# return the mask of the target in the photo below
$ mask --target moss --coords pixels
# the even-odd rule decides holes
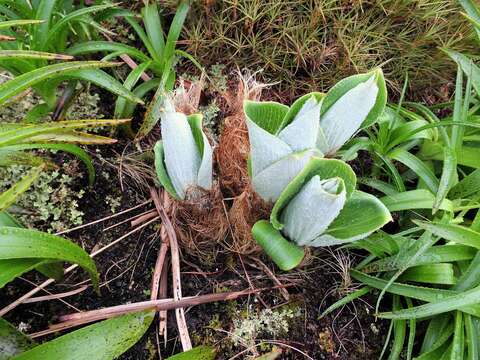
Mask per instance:
[[[456,0],[321,0],[317,1],[301,0],[289,1],[267,0],[225,0],[221,1],[196,2],[185,24],[183,36],[187,45],[185,50],[194,56],[206,67],[219,62],[233,68],[257,70],[262,69],[265,81],[280,82],[274,87],[285,96],[297,95],[313,90],[325,90],[342,78],[356,72],[363,72],[377,66],[382,66],[393,90],[400,90],[405,75],[408,71],[412,90],[427,88],[440,90],[441,85],[453,80],[456,69],[455,64],[437,48],[446,46],[466,52],[475,48],[470,27],[461,15]],[[172,12],[178,1],[166,1]]]
[[[43,172],[30,189],[20,196],[11,212],[27,226],[44,229],[50,232],[56,232],[65,230],[83,223],[83,212],[78,209],[78,201],[84,196],[84,190],[75,190],[75,174],[78,174],[78,164],[75,160],[62,165],[58,170]],[[25,175],[28,170],[25,166],[11,166],[7,168],[0,168],[0,192],[6,190]]]

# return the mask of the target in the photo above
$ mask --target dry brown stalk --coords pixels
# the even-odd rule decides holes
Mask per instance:
[[[149,310],[163,311],[199,305],[207,303],[222,301],[234,300],[240,297],[253,294],[272,289],[273,288],[264,288],[255,290],[247,289],[242,291],[211,294],[203,295],[192,297],[186,297],[179,300],[170,298],[151,301],[147,301],[121,305],[111,307],[102,309],[66,315],[60,317],[61,323],[51,325],[48,329],[29,335],[33,338],[43,336],[55,332],[68,329],[73,327],[130,313]]]
[[[24,304],[28,303],[32,303],[46,301],[57,299],[60,299],[78,294],[82,292],[87,289],[90,285],[83,285],[76,289],[66,292],[57,294],[53,294],[26,299],[27,300],[23,301]]]

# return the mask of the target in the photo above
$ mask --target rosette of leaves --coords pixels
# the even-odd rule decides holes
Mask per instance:
[[[207,138],[202,129],[202,114],[187,115],[175,111],[171,103],[167,102],[161,116],[161,122],[162,140],[157,142],[154,148],[155,156],[155,166],[160,183],[170,195],[179,200],[183,200],[188,197],[196,197],[198,189],[210,190],[212,186],[212,170],[213,152]]]
[[[288,185],[282,193],[273,208],[269,221],[261,220],[254,225],[252,232],[255,239],[278,266],[284,270],[289,270],[299,265],[304,255],[304,246],[317,247],[344,244],[365,238],[391,220],[391,216],[388,210],[382,202],[372,195],[356,190],[356,176],[351,167],[341,160],[313,157],[306,166]]]
[[[275,102],[263,102],[245,101],[244,108],[247,120],[251,150],[250,157],[250,172],[254,189],[264,200],[275,202],[288,184],[306,165],[312,157],[332,156],[361,128],[372,125],[384,110],[387,96],[385,82],[382,72],[378,69],[369,73],[351,76],[340,81],[326,94],[316,92],[305,95],[293,103],[291,107]]]

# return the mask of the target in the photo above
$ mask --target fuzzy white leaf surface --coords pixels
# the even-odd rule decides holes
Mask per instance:
[[[187,190],[197,186],[199,171],[201,164],[201,157],[186,116],[184,114],[175,112],[164,112],[161,118],[161,125],[162,137],[165,155],[165,166],[177,195],[184,200]]]
[[[275,202],[285,188],[303,169],[308,163],[312,156],[317,156],[321,155],[315,148],[302,152],[289,155],[272,164],[252,179],[252,183],[255,190],[265,201]]]
[[[316,140],[320,124],[319,125],[321,103],[318,102],[313,95],[305,103],[289,125],[288,125],[279,133],[278,137],[291,147],[293,152],[314,148],[316,144]]]
[[[317,147],[326,154],[333,154],[347,141],[356,133],[374,106],[376,101],[379,90],[374,75],[366,81],[357,85],[348,91],[336,101],[320,119],[320,126],[323,133],[318,136]]]
[[[291,200],[282,213],[282,221],[284,224],[282,231],[287,237],[301,246],[309,245],[324,232],[338,215],[344,206],[346,199],[346,191],[344,187],[343,180],[339,178],[335,178],[323,180],[322,181],[318,175],[311,178],[303,187],[295,197]]]

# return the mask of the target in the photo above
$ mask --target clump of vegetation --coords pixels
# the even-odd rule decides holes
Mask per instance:
[[[48,172],[42,172],[33,186],[18,198],[16,204],[16,216],[21,222],[29,227],[43,228],[49,231],[57,232],[65,230],[83,223],[83,213],[78,207],[78,201],[84,196],[85,190],[75,190],[75,177],[73,174],[78,171],[78,163],[73,161],[62,165],[60,169]],[[22,179],[27,170],[25,166],[16,165],[18,166],[0,167],[0,193],[6,190]]]
[[[266,80],[279,82],[278,89],[286,96],[294,96],[318,89],[326,89],[345,76],[382,66],[392,89],[400,90],[405,74],[409,73],[412,90],[428,88],[438,89],[454,77],[455,68],[437,47],[446,47],[466,51],[473,48],[467,22],[461,15],[456,0],[424,0],[404,1],[394,0],[342,1],[328,1],[226,0],[227,1],[198,1],[186,22],[184,34],[187,51],[194,55],[205,67],[218,62],[226,65],[255,70],[263,69]],[[176,1],[170,1],[171,5],[176,6]]]

